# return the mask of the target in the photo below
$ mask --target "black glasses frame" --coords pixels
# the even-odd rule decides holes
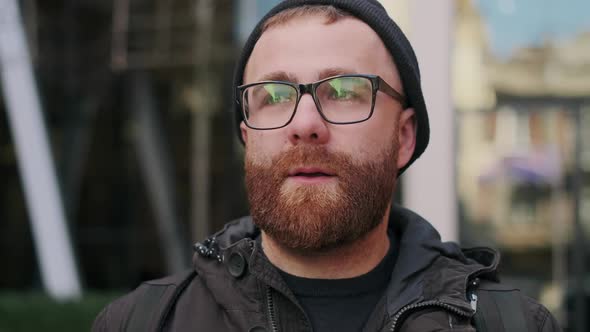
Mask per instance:
[[[399,102],[405,110],[408,106],[405,96],[404,96],[393,88],[378,75],[362,74],[345,74],[333,76],[311,83],[305,84],[301,84],[285,81],[277,81],[271,80],[263,81],[242,85],[236,87],[236,101],[240,107],[242,114],[242,118],[247,127],[258,130],[269,130],[282,128],[290,124],[296,113],[300,100],[304,94],[309,93],[313,99],[317,109],[321,116],[326,122],[334,124],[353,124],[363,122],[371,118],[373,113],[376,99],[377,91],[383,92]],[[321,105],[316,93],[317,87],[321,84],[329,80],[344,77],[358,77],[368,79],[372,85],[372,96],[371,109],[367,117],[361,120],[346,122],[332,121],[327,119],[321,108]],[[273,83],[288,85],[294,88],[297,92],[297,99],[291,116],[286,123],[280,126],[266,128],[262,128],[253,126],[248,122],[246,112],[243,101],[245,90],[251,86]]]

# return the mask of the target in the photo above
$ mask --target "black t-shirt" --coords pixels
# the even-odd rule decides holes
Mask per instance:
[[[388,253],[378,265],[371,271],[358,277],[346,279],[312,279],[299,277],[280,271],[285,281],[296,297],[310,319],[315,332],[334,331],[361,331],[378,302],[384,294],[390,279],[397,253],[397,247],[394,242],[394,237],[390,235],[390,247]]]

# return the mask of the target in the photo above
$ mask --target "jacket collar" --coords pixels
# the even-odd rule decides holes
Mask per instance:
[[[439,233],[424,219],[412,211],[393,205],[389,225],[390,229],[399,237],[399,251],[387,295],[387,311],[391,317],[405,306],[423,301],[436,300],[455,306],[466,312],[472,312],[470,304],[467,300],[468,281],[472,278],[483,275],[487,277],[494,276],[499,260],[499,255],[491,249],[485,248],[478,248],[463,250],[455,242],[442,242]]]
[[[489,248],[476,248],[463,250],[454,242],[442,242],[438,233],[426,220],[410,210],[397,206],[393,206],[390,214],[389,227],[399,243],[399,252],[387,292],[386,307],[389,317],[393,317],[399,310],[408,305],[431,300],[440,301],[466,312],[472,312],[467,297],[468,280],[477,276],[494,279],[499,257],[498,253]],[[249,268],[248,272],[265,283],[291,297],[291,293],[281,279],[278,273],[262,252],[260,244],[260,231],[253,223],[251,217],[245,217],[226,224],[222,230],[216,233],[203,244],[195,244],[196,253],[193,260],[197,273],[210,277],[206,282],[215,283],[223,275],[226,280],[228,269],[219,269],[221,264],[211,264],[214,257],[228,267],[229,256],[236,252],[240,252]]]

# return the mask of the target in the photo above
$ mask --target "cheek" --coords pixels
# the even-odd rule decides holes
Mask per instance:
[[[263,131],[251,132],[248,133],[248,141],[245,150],[247,159],[257,165],[267,165],[272,162],[272,158],[278,154],[280,150],[280,139]]]
[[[365,129],[367,134],[367,144],[371,145],[383,152],[384,148],[391,149],[393,144],[397,144],[398,134],[398,128],[397,124],[399,120],[399,111],[394,108],[394,104],[386,108],[376,109],[373,115],[374,119],[373,118],[369,119],[374,121],[370,121]]]
[[[391,144],[383,139],[383,137],[379,137],[368,132],[356,130],[351,130],[351,133],[343,136],[342,139],[336,140],[338,143],[332,146],[333,151],[343,153],[347,155],[357,164],[363,164],[373,160],[383,153],[384,149],[390,148]]]
[[[340,126],[332,137],[340,136],[339,143],[337,148],[342,151],[348,151],[353,157],[358,159],[365,158],[369,158],[377,153],[381,153],[387,149],[391,149],[393,143],[396,136],[394,119],[380,119],[376,118],[372,118],[367,121],[361,123],[345,126]]]

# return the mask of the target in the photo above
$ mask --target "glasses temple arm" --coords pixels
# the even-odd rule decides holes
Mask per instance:
[[[379,87],[378,89],[383,92],[395,99],[399,101],[404,109],[408,107],[408,105],[405,97],[400,93],[393,88],[385,81],[380,77],[378,77],[379,81],[378,80]]]

